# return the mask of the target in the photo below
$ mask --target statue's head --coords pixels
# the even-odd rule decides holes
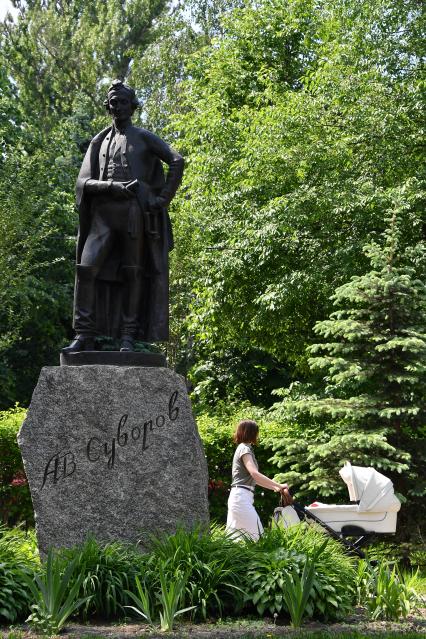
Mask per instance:
[[[112,83],[108,90],[107,97],[104,104],[108,112],[115,117],[116,106],[120,101],[123,105],[126,102],[129,106],[129,111],[128,116],[132,115],[135,110],[140,106],[136,96],[134,89],[124,83],[120,80],[116,78]]]

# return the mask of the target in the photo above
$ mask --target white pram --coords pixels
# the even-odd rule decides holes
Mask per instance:
[[[340,540],[349,548],[361,556],[359,547],[365,545],[373,535],[395,533],[396,529],[397,513],[400,509],[401,503],[394,493],[392,481],[374,469],[354,466],[347,462],[339,472],[348,487],[350,501],[357,503],[346,505],[327,504],[315,502],[306,508],[296,503],[289,507],[281,509],[276,509],[276,519],[281,519],[284,525],[294,525],[298,518],[314,520],[325,528],[334,537]],[[347,537],[359,539],[350,542]]]

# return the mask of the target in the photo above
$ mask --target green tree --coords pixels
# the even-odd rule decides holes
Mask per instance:
[[[418,213],[422,205],[424,164],[421,154],[422,90],[419,61],[423,48],[418,37],[421,17],[417,2],[391,3],[384,0],[348,2],[332,0],[322,4],[294,0],[286,3],[262,0],[227,13],[222,22],[223,34],[193,56],[188,65],[192,78],[183,83],[184,107],[174,122],[187,163],[184,185],[175,208],[178,227],[192,241],[182,261],[188,311],[183,326],[188,336],[189,354],[193,361],[224,357],[231,348],[243,354],[253,347],[269,354],[292,370],[293,375],[308,375],[304,348],[313,340],[312,326],[331,310],[329,299],[334,290],[353,275],[363,273],[369,266],[361,248],[383,231],[386,212],[394,206],[395,188],[405,190],[411,209],[403,236],[406,245],[414,245],[423,233]]]
[[[101,112],[106,85],[113,77],[126,78],[129,74],[134,57],[141,56],[150,40],[150,29],[154,20],[159,16],[166,5],[166,0],[96,0],[89,2],[82,0],[31,0],[27,1],[13,0],[14,6],[20,10],[16,21],[6,19],[1,28],[5,59],[10,74],[19,87],[22,109],[30,121],[35,116],[38,122],[43,121],[43,127],[46,132],[62,117],[72,114],[75,108],[74,99],[82,95],[86,97],[93,116]]]
[[[58,351],[70,335],[71,322],[77,216],[74,204],[74,185],[83,154],[92,135],[108,121],[103,105],[107,83],[115,76],[124,77],[129,74],[134,55],[142,55],[150,39],[150,26],[166,4],[164,0],[133,0],[125,3],[117,0],[87,3],[81,0],[17,2],[13,3],[19,10],[17,20],[6,19],[0,26],[1,71],[0,76],[1,139],[0,220],[3,233],[0,242],[0,264],[2,272],[0,287],[0,407],[7,408],[17,401],[28,405],[41,365],[58,364]]]
[[[383,245],[372,243],[364,249],[373,269],[364,275],[355,277],[337,289],[332,298],[335,309],[328,319],[317,323],[314,330],[324,341],[308,347],[310,367],[326,376],[320,393],[295,400],[288,397],[273,411],[275,420],[279,414],[288,420],[313,422],[305,432],[298,428],[285,434],[281,441],[276,440],[274,461],[284,470],[286,479],[312,494],[329,495],[338,489],[338,469],[348,460],[355,465],[372,466],[392,477],[396,490],[409,499],[409,516],[418,524],[425,518],[420,498],[426,493],[425,468],[426,404],[426,335],[424,327],[426,312],[426,287],[424,280],[417,278],[415,264],[423,273],[426,260],[426,246],[423,242],[405,250],[400,248],[401,230],[394,216]]]
[[[34,145],[30,153],[20,143],[9,145],[2,161],[2,177],[0,181],[0,221],[2,232],[0,239],[0,267],[2,274],[0,285],[0,406],[6,409],[18,401],[28,404],[41,366],[58,363],[58,351],[71,325],[73,279],[74,241],[77,218],[74,207],[75,156],[79,153],[74,138],[79,134],[68,121],[64,121],[48,147]],[[36,138],[36,131],[31,134]]]
[[[183,81],[189,78],[189,72],[186,63],[193,53],[210,44],[213,37],[220,33],[220,17],[235,5],[235,0],[187,0],[184,2],[174,3],[170,11],[164,11],[153,26],[149,43],[142,56],[135,56],[131,70],[132,81],[139,89],[139,95],[143,105],[142,122],[151,130],[164,133],[169,126],[171,116],[184,109],[183,88]],[[173,135],[173,130],[169,129],[170,134]]]

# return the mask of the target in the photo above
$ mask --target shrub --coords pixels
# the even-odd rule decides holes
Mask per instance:
[[[0,514],[2,522],[10,526],[23,522],[28,526],[33,525],[33,509],[28,485],[25,475],[21,456],[16,437],[20,427],[26,415],[26,410],[17,405],[8,411],[0,411]]]
[[[28,614],[31,601],[31,596],[27,588],[25,575],[33,575],[38,565],[34,534],[26,534],[20,530],[9,530],[4,527],[0,527],[0,622],[13,623],[24,618]]]
[[[356,584],[356,574],[353,559],[349,557],[339,543],[326,535],[319,527],[303,524],[287,529],[275,525],[266,531],[256,546],[257,557],[253,561],[247,573],[247,588],[251,600],[261,615],[266,609],[272,614],[288,610],[282,597],[285,584],[285,574],[297,573],[300,577],[307,559],[314,561],[315,569],[311,592],[305,610],[309,616],[331,619],[342,617],[351,610],[355,598]],[[260,588],[263,593],[261,598],[258,594]],[[318,554],[325,541],[325,545]]]
[[[85,618],[95,616],[105,619],[116,618],[125,614],[125,606],[132,603],[125,591],[131,590],[135,591],[135,576],[143,572],[146,559],[135,546],[121,544],[117,542],[109,543],[101,543],[90,537],[82,546],[77,546],[71,549],[62,549],[60,555],[64,566],[72,561],[76,561],[76,570],[74,578],[81,574],[81,580],[78,592],[78,597],[86,600],[82,612]]]
[[[279,469],[269,461],[273,454],[272,446],[267,442],[281,435],[282,427],[271,421],[265,421],[263,410],[248,405],[236,407],[228,412],[222,410],[214,415],[203,414],[197,417],[197,423],[207,459],[209,472],[209,499],[210,515],[213,520],[223,524],[226,520],[227,504],[231,482],[232,461],[235,450],[235,445],[232,438],[237,422],[244,418],[256,419],[260,428],[260,440],[255,449],[256,458],[259,464],[260,471],[271,478],[278,473]],[[256,490],[255,505],[261,519],[266,523],[271,517],[274,509],[278,503],[276,494],[272,491],[258,487]]]
[[[209,616],[222,616],[225,612],[230,613],[242,608],[244,594],[240,587],[245,575],[252,551],[252,544],[236,544],[224,531],[222,527],[214,526],[210,532],[199,529],[191,531],[180,529],[174,535],[152,540],[152,550],[144,577],[145,583],[151,591],[158,589],[157,565],[161,564],[165,566],[166,576],[172,580],[176,574],[185,574],[187,578],[184,598],[181,603],[182,606],[196,606],[193,616],[200,616],[205,619]]]
[[[405,576],[396,565],[391,566],[387,561],[382,561],[377,564],[373,564],[365,560],[361,560],[358,565],[357,584],[358,603],[366,606],[372,620],[380,619],[398,621],[401,617],[405,618],[421,598],[417,594],[413,586],[415,582],[415,576]]]
[[[76,571],[77,557],[66,566],[63,571],[63,561],[50,549],[45,563],[40,571],[34,575],[25,575],[25,579],[28,590],[32,595],[34,603],[30,607],[32,612],[27,620],[36,631],[50,636],[58,634],[66,622],[86,600],[78,599],[78,593],[82,575],[77,575],[73,581]]]

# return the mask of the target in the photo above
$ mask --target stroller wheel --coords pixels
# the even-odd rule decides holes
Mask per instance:
[[[358,536],[365,535],[366,531],[361,527],[353,525],[348,525],[346,526],[342,526],[341,531],[342,535],[345,536]]]

